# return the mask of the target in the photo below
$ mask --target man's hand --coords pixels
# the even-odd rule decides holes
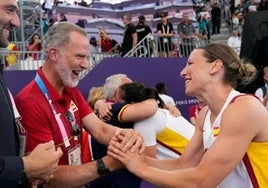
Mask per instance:
[[[145,153],[143,152],[139,152],[137,148],[132,151],[131,150],[123,151],[122,152],[120,143],[115,141],[111,141],[109,146],[108,149],[108,155],[120,161],[125,165],[128,170],[134,173],[137,171],[135,170],[139,170],[145,167]],[[137,146],[132,146],[135,147]]]
[[[144,152],[145,150],[145,146],[143,138],[140,134],[132,129],[120,129],[116,134],[114,138],[111,140],[120,143],[120,147],[122,151],[132,150],[131,151],[131,152],[135,152],[138,149],[140,153]]]
[[[125,168],[124,164],[123,164],[119,161],[117,159],[113,158],[112,157],[107,155],[108,156],[106,156],[102,158],[104,163],[110,171],[112,171]]]
[[[27,178],[37,180],[39,181],[34,181],[40,183],[49,181],[49,179],[53,178],[54,174],[57,169],[58,163],[60,158],[63,154],[62,150],[59,148],[55,148],[54,141],[49,142],[43,144],[39,144],[28,156],[23,157],[24,167],[24,171],[26,174]]]

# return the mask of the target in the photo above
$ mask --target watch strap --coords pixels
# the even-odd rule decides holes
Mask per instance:
[[[99,175],[101,176],[105,176],[109,174],[110,172],[110,171],[105,165],[102,159],[103,158],[101,158],[97,160],[97,170]]]

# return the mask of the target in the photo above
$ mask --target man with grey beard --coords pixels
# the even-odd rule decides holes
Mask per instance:
[[[35,184],[47,181],[54,176],[58,161],[62,154],[60,148],[56,150],[53,141],[38,145],[29,156],[24,156],[23,149],[24,148],[23,141],[25,142],[25,137],[22,135],[18,136],[19,132],[22,128],[19,121],[15,119],[14,113],[17,117],[16,109],[13,98],[8,90],[3,78],[4,62],[0,62],[0,108],[1,106],[0,120],[0,187],[6,187],[13,188],[23,186],[27,183],[27,178],[32,180],[30,181]],[[14,27],[18,27],[20,24],[19,18],[17,13],[18,9],[17,0],[0,0],[0,48],[6,48],[9,42],[8,38],[10,30]]]
[[[86,130],[99,142],[106,145],[113,139],[120,141],[122,150],[126,150],[134,145],[141,147],[141,152],[145,151],[141,135],[131,129],[123,129],[113,126],[109,126],[97,117],[87,103],[77,87],[81,73],[85,70],[89,68],[88,62],[89,50],[89,40],[86,32],[81,28],[69,22],[62,22],[51,26],[44,38],[44,63],[38,70],[35,79],[30,82],[16,97],[16,103],[19,111],[22,117],[22,124],[28,132],[26,151],[30,153],[37,144],[53,139],[56,145],[62,148],[63,154],[60,160],[55,176],[46,183],[45,187],[80,187],[97,178],[108,174],[112,171],[117,169],[122,168],[122,164],[107,155],[96,161],[88,161],[84,160],[84,156],[89,153],[83,153],[83,149],[82,129]]]

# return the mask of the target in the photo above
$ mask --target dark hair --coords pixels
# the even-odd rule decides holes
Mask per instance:
[[[29,43],[31,46],[34,42],[34,37],[37,36],[38,36],[41,41],[41,37],[38,33],[34,33],[29,41]],[[41,50],[42,49],[42,45],[40,42],[38,45],[38,49]]]
[[[155,87],[158,93],[162,94],[166,94],[167,93],[166,88],[166,84],[162,82],[158,82]]]
[[[139,102],[143,101],[147,99],[151,99],[155,98],[158,103],[158,106],[162,108],[164,107],[164,103],[159,96],[155,88],[151,88],[145,87],[142,83],[136,82],[131,82],[133,83],[128,83],[124,84],[119,87],[121,96],[126,102],[126,103]]]
[[[97,46],[97,42],[96,37],[91,37],[90,40],[90,44],[94,46],[95,48]]]
[[[239,57],[233,49],[227,45],[218,43],[218,44],[214,43],[216,44],[210,44],[206,46],[199,47],[198,49],[200,49],[204,50],[203,55],[207,60],[210,64],[211,63],[218,59],[222,61],[225,71],[223,81],[228,84],[230,84],[235,89],[238,85],[243,86],[248,84],[255,80],[257,75],[257,71],[255,67],[249,62],[248,62],[244,59],[240,59]]]
[[[145,16],[141,15],[138,17],[139,22],[138,20],[138,22],[141,24],[144,24],[146,19],[145,20]]]
[[[168,16],[168,12],[161,12],[160,15],[161,19],[163,17],[167,17]]]
[[[137,18],[140,20],[145,20],[145,16],[143,15],[141,15]]]
[[[68,21],[68,20],[65,15],[64,13],[60,13],[60,18],[61,16],[60,22]]]

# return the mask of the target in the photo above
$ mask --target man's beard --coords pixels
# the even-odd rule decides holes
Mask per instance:
[[[59,75],[61,79],[64,86],[71,87],[76,87],[78,85],[79,81],[79,79],[75,79],[75,81],[72,77],[72,71],[65,62],[65,58],[62,56],[60,60],[60,61],[55,64],[55,68]]]
[[[4,26],[0,27],[0,47],[2,48],[6,48],[7,47],[9,43],[8,36],[10,34],[5,34],[6,31],[7,30],[2,27]],[[7,35],[6,37],[4,36]]]
[[[7,39],[3,38],[1,34],[0,35],[0,48],[6,48],[8,46],[9,42]]]

